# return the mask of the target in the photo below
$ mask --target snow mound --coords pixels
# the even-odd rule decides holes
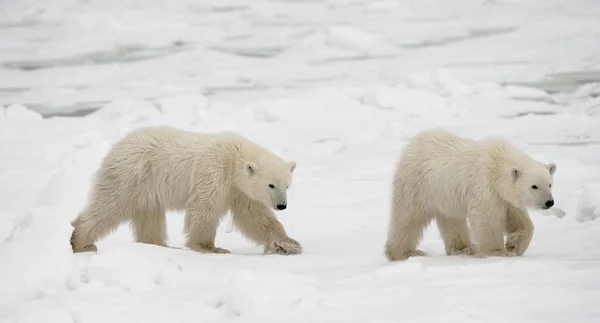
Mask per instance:
[[[480,116],[514,117],[529,114],[556,114],[560,108],[554,104],[549,94],[541,90],[522,86],[501,86],[497,84],[467,84],[458,79],[450,72],[440,68],[433,72],[425,73],[414,73],[405,77],[404,84],[409,88],[422,90],[422,93],[405,93],[405,96],[415,96],[414,101],[429,103],[433,101],[443,104],[447,110],[452,111],[461,116],[471,115]]]
[[[104,142],[81,148],[74,153],[69,157],[64,159],[62,168],[51,177],[39,194],[37,200],[37,204],[41,206],[63,206],[74,218],[79,211],[84,205],[87,200],[87,196],[94,173],[98,169],[105,154],[110,148],[111,144],[108,140]]]
[[[469,94],[473,94],[475,92],[469,86],[456,78],[449,72],[441,68],[434,71],[435,72],[423,73],[412,73],[405,77],[405,84],[410,87],[428,90],[441,96],[452,96]]]
[[[0,107],[0,116],[4,115],[4,117],[9,118],[15,119],[30,120],[41,120],[43,119],[42,115],[36,112],[29,109],[23,105],[17,104],[13,104],[15,105],[10,105],[4,108]]]
[[[182,280],[182,267],[165,257],[165,252],[169,252],[167,248],[152,245],[135,243],[129,243],[117,249],[106,250],[100,250],[97,254],[93,255],[86,270],[82,275],[82,280],[87,283],[108,286],[116,286],[128,291],[145,290],[156,288],[157,285],[176,283]]]
[[[455,110],[449,108],[446,102],[445,98],[426,89],[412,88],[402,84],[395,87],[383,86],[371,86],[368,92],[362,99],[363,103],[374,106],[381,109],[389,109],[402,114],[412,116],[425,116],[435,114],[448,115],[452,115],[456,114]]]
[[[12,237],[13,231],[17,225],[15,222],[17,222],[17,220],[16,216],[6,213],[0,211],[0,243],[6,241]]]
[[[102,118],[109,122],[113,122],[119,125],[127,125],[139,123],[155,118],[161,115],[160,110],[153,104],[145,100],[129,99],[122,99],[113,101],[97,111],[89,115],[89,117]]]
[[[577,221],[582,222],[587,222],[592,221],[600,217],[600,185],[585,185],[582,192],[577,208],[576,214],[575,216]]]
[[[63,209],[37,208],[31,210],[23,216],[17,217],[13,223],[11,232],[0,246],[0,285],[2,289],[0,296],[0,304],[19,300],[30,300],[53,296],[59,293],[75,288],[79,280],[69,239],[72,232],[72,227],[68,221],[61,221]]]
[[[573,103],[569,107],[569,109],[582,111],[588,115],[595,117],[600,116],[600,96],[592,98],[586,98]]]
[[[176,95],[158,99],[157,103],[162,114],[166,118],[172,119],[175,121],[184,122],[194,124],[200,121],[203,117],[205,113],[204,112],[208,107],[208,100],[203,95]]]
[[[308,279],[287,274],[280,273],[248,270],[242,270],[231,273],[232,277],[227,284],[224,302],[227,309],[230,313],[236,316],[268,315],[272,313],[290,310],[304,310],[317,307],[326,299],[312,284]]]
[[[552,115],[557,113],[559,107],[545,101],[533,98],[522,99],[516,95],[516,99],[510,96],[515,93],[514,88],[499,88],[492,89],[468,95],[462,95],[448,98],[448,105],[454,109],[461,112],[462,115],[481,116],[516,117],[532,114]]]
[[[336,88],[328,88],[326,89],[312,90],[299,96],[287,99],[277,99],[267,100],[250,106],[254,111],[254,121],[257,122],[306,122],[315,120],[321,118],[329,120],[331,122],[339,122],[359,120],[373,116],[373,111],[351,96]]]

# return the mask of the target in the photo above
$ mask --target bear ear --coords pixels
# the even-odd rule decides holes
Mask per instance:
[[[254,175],[257,170],[257,165],[251,162],[246,162],[244,165],[244,169],[247,174],[250,175]]]
[[[510,176],[511,180],[515,181],[522,175],[520,170],[516,168],[512,168],[510,171]]]
[[[290,172],[293,173],[296,168],[297,163],[294,161],[289,161],[288,164],[290,168]]]
[[[546,166],[548,169],[551,175],[554,175],[555,172],[557,167],[555,163],[549,163],[551,164],[547,164]]]

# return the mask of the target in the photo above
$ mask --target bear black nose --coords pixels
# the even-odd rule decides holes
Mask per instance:
[[[552,200],[548,200],[547,202],[546,200],[545,206],[548,208],[552,207],[554,205],[554,201]]]
[[[283,204],[279,204],[276,206],[278,210],[285,210],[287,206],[288,205]]]

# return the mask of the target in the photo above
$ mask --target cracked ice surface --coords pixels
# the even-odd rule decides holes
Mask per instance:
[[[0,5],[0,159],[0,323],[9,322],[368,322],[596,322],[600,314],[596,299],[600,291],[600,222],[595,220],[600,206],[600,75],[599,4],[594,1],[474,1],[306,1],[229,0],[191,1],[7,0]],[[266,256],[224,221],[218,231],[216,244],[232,251],[227,255],[202,255],[183,248],[183,217],[180,213],[168,214],[170,249],[134,243],[127,225],[98,243],[99,252],[73,255],[69,246],[70,222],[85,204],[92,175],[112,143],[137,126],[165,124],[199,132],[235,131],[298,163],[288,209],[278,214],[289,235],[303,243],[305,253],[297,256]],[[556,208],[548,212],[530,212],[537,229],[530,247],[524,257],[479,259],[446,256],[435,224],[426,233],[421,247],[432,256],[390,265],[383,256],[392,171],[400,149],[416,132],[438,126],[475,139],[497,134],[512,140],[539,160],[558,163],[554,186]]]

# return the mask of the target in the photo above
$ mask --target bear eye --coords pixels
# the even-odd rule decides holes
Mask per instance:
[[[269,184],[269,187],[273,189],[276,187],[272,184]]]
[[[552,184],[549,184],[550,189],[552,186]]]
[[[533,184],[532,189],[538,189],[538,188],[535,184],[534,186]]]

